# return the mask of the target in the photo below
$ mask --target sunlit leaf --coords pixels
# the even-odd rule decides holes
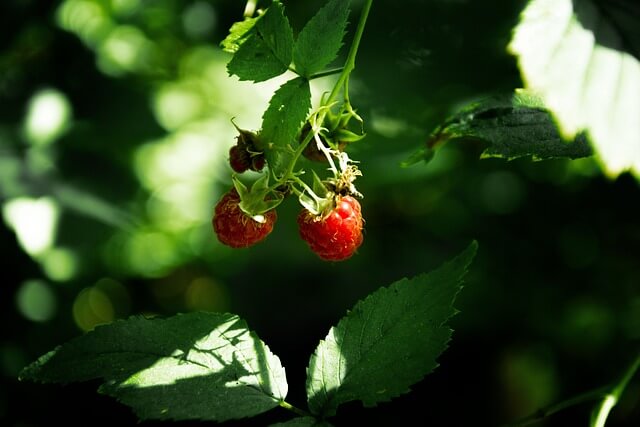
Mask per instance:
[[[235,315],[197,312],[164,319],[148,319],[136,317],[102,326],[55,349],[24,369],[19,378],[44,382],[67,383],[101,378],[105,381],[99,390],[131,406],[140,419],[197,419],[221,421],[255,415],[277,406],[287,393],[285,373],[279,360],[257,336],[247,328],[246,323]]]
[[[342,45],[349,12],[349,0],[330,0],[305,26],[300,33],[296,41],[293,55],[296,68],[299,73],[307,77],[316,72],[320,71],[335,59]]]
[[[640,3],[627,0],[612,2],[585,0],[531,0],[522,14],[509,46],[511,52],[518,57],[518,63],[527,87],[539,92],[548,108],[553,112],[559,123],[562,134],[567,138],[571,138],[581,131],[586,129],[605,170],[612,175],[616,175],[626,170],[631,170],[640,176],[640,68],[638,43],[637,20],[630,20],[629,16],[637,16],[640,12]]]
[[[454,259],[428,274],[424,274],[411,279],[403,279],[378,290],[356,305],[336,326],[332,328],[311,357],[307,373],[307,396],[311,413],[327,416],[334,415],[339,405],[354,400],[361,400],[365,406],[372,406],[407,392],[409,388],[437,367],[436,359],[446,348],[453,331],[444,323],[456,313],[453,303],[462,286],[462,281],[477,249],[477,242],[473,243]]]
[[[224,51],[231,53],[237,52],[244,41],[251,35],[251,31],[260,17],[246,17],[243,21],[235,22],[230,29],[228,35],[220,44]]]

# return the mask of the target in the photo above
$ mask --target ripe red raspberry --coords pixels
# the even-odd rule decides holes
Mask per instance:
[[[219,240],[224,244],[234,248],[240,248],[252,246],[267,237],[271,232],[277,217],[276,210],[270,210],[264,214],[265,222],[260,223],[244,213],[239,206],[240,198],[234,187],[220,199],[215,208],[215,213],[212,220],[214,230]]]
[[[300,235],[309,245],[312,251],[316,253],[321,259],[335,261],[343,260],[352,256],[358,247],[362,244],[363,238],[362,232],[363,222],[360,204],[356,199],[350,196],[345,196],[338,199],[336,205],[328,215],[315,215],[306,209],[301,211],[297,219]]]

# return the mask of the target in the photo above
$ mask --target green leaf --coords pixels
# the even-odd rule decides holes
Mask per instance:
[[[640,15],[640,3],[633,1],[608,2],[588,0],[531,0],[522,14],[520,22],[515,29],[509,50],[518,57],[518,64],[527,87],[538,92],[559,123],[561,133],[567,138],[571,138],[583,130],[587,131],[605,171],[613,177],[629,169],[640,177],[640,74],[640,37],[637,31],[637,20],[629,17]]]
[[[264,14],[254,23],[253,28],[239,36],[234,34],[242,43],[238,44],[236,39],[228,43],[231,50],[238,46],[234,56],[229,63],[227,67],[229,73],[237,75],[242,80],[250,80],[256,82],[264,81],[277,76],[287,71],[292,61],[293,53],[293,32],[288,20],[284,13],[284,8],[279,1],[274,1]],[[244,26],[238,33],[245,29]]]
[[[455,139],[478,139],[490,144],[483,153],[483,157],[501,157],[509,159],[530,156],[536,160],[567,157],[573,159],[591,156],[592,151],[584,134],[578,134],[572,142],[567,142],[562,138],[552,117],[539,98],[525,91],[518,91],[512,96],[496,96],[471,104],[450,118],[433,132],[426,146],[432,148],[439,144]]]
[[[311,417],[299,417],[288,421],[274,424],[271,424],[270,427],[332,427],[332,424],[326,421],[321,420]]]
[[[349,0],[330,0],[305,26],[298,36],[294,47],[293,58],[297,71],[302,75],[308,77],[315,73],[323,70],[329,63],[335,59],[342,45],[349,13]]]
[[[236,53],[242,45],[251,34],[251,31],[260,17],[246,17],[243,21],[235,22],[230,29],[227,36],[220,44],[223,50],[230,53]]]
[[[303,78],[295,78],[282,85],[274,94],[266,111],[263,116],[262,128],[260,136],[265,143],[265,155],[271,169],[278,171],[283,162],[281,160],[287,146],[293,147],[297,145],[294,141],[311,106],[311,95],[309,81]]]
[[[386,288],[382,288],[356,304],[319,345],[310,360],[307,375],[307,397],[311,412],[323,416],[333,416],[340,404],[359,399],[366,406],[372,406],[409,391],[409,387],[419,381],[437,366],[436,359],[446,348],[453,331],[444,323],[457,312],[452,305],[462,286],[461,282],[477,250],[475,241],[457,257],[428,274],[424,274],[411,279],[403,279]]]
[[[229,314],[195,312],[165,319],[136,317],[102,326],[55,349],[24,369],[20,379],[64,383],[102,378],[104,383],[99,390],[132,407],[140,419],[171,419],[175,420],[196,419],[222,421],[256,415],[277,406],[285,398],[287,391],[285,372],[278,359],[238,316]]]

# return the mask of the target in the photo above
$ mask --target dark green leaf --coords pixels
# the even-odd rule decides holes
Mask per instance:
[[[319,420],[315,418],[311,417],[298,417],[300,418],[295,418],[286,422],[271,424],[270,427],[331,427],[333,425],[326,421]]]
[[[291,27],[284,13],[284,8],[280,2],[275,1],[255,23],[248,33],[241,33],[244,27],[237,32],[243,34],[227,43],[230,49],[237,49],[236,53],[227,66],[229,73],[237,75],[242,80],[248,80],[259,82],[275,77],[287,71],[292,61],[293,51],[293,35]]]
[[[189,313],[166,319],[148,319],[136,317],[102,326],[57,348],[23,370],[20,379],[64,383],[101,378],[105,381],[99,390],[130,406],[141,419],[197,419],[221,421],[255,415],[277,406],[287,393],[285,374],[279,360],[257,336],[247,328],[246,323],[235,315],[214,313]]]
[[[640,11],[640,2],[627,0],[608,1],[578,0],[531,0],[521,15],[521,19],[514,32],[508,49],[518,57],[518,64],[527,87],[540,94],[545,104],[557,120],[561,134],[568,140],[581,132],[586,131],[606,171],[615,176],[629,169],[640,176],[640,66],[640,38],[637,18]]]
[[[445,322],[456,313],[453,303],[462,286],[462,281],[477,249],[477,243],[473,242],[467,249],[454,259],[428,274],[424,274],[411,279],[403,279],[386,288],[381,288],[356,305],[320,343],[310,360],[307,375],[307,392],[309,407],[312,413],[324,416],[334,415],[338,406],[343,403],[359,399],[366,406],[372,406],[409,391],[409,387],[419,381],[437,366],[436,359],[446,348],[452,332]]]
[[[579,134],[572,143],[564,141],[558,131],[555,123],[549,112],[544,107],[540,99],[521,90],[516,95],[489,98],[468,106],[455,115],[433,132],[427,146],[432,147],[452,139],[479,139],[489,144],[482,157],[503,157],[509,159],[530,156],[537,160],[565,157],[573,159],[592,156],[591,148],[584,134]]]
[[[349,12],[349,0],[330,0],[305,26],[298,36],[295,45],[293,56],[296,69],[301,75],[308,77],[315,73],[323,70],[329,63],[335,59],[342,45]]]
[[[295,148],[296,144],[295,138],[300,130],[303,123],[311,106],[311,96],[309,82],[303,78],[295,78],[282,85],[274,94],[267,109],[263,115],[262,130],[260,136],[266,146],[265,154],[270,167],[277,171],[282,163],[281,158],[286,155],[288,146]]]

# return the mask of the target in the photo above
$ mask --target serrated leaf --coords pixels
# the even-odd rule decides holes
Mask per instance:
[[[287,391],[285,373],[278,359],[237,315],[198,312],[179,315],[165,319],[136,317],[102,326],[55,349],[24,369],[21,374],[21,379],[49,382],[64,383],[102,378],[104,383],[99,390],[131,406],[140,419],[171,419],[175,420],[196,419],[221,421],[252,416],[266,411],[276,406],[285,398]]]
[[[474,240],[460,255],[428,274],[424,274],[411,279],[403,279],[385,288],[380,289],[361,301],[334,327],[319,345],[311,358],[307,372],[307,394],[309,406],[312,413],[323,416],[333,416],[340,404],[359,399],[366,406],[372,406],[409,391],[409,387],[416,383],[437,366],[436,359],[446,348],[452,332],[445,322],[456,313],[453,303],[462,286],[461,282],[477,250],[477,244]]]
[[[316,15],[309,20],[298,36],[294,46],[293,58],[297,72],[304,76],[308,77],[315,73],[323,70],[329,63],[335,59],[343,43],[349,12],[349,0],[330,0],[325,6],[320,9]]]
[[[288,421],[274,424],[271,424],[270,427],[332,427],[332,424],[326,421],[317,419],[312,417],[299,417]]]
[[[265,143],[265,155],[271,169],[277,172],[282,164],[281,157],[286,151],[287,146],[292,147],[296,145],[294,140],[300,130],[303,123],[311,106],[311,95],[309,81],[303,78],[295,78],[283,84],[274,94],[267,109],[262,118],[262,128],[260,136]]]
[[[284,13],[284,8],[280,2],[274,1],[264,14],[258,19],[248,33],[245,33],[241,39],[241,43],[227,67],[228,73],[237,75],[240,80],[250,80],[256,82],[264,81],[277,76],[286,72],[292,62],[293,52],[293,32],[288,20]],[[230,42],[231,48],[235,46]]]
[[[640,75],[640,37],[637,31],[637,21],[628,17],[640,15],[640,3],[632,1],[603,2],[590,0],[533,0],[528,3],[514,32],[509,48],[518,58],[519,67],[527,86],[539,93],[558,121],[563,135],[569,139],[583,130],[587,131],[606,172],[613,176],[629,170],[640,177]]]
[[[432,147],[453,139],[478,139],[490,144],[483,153],[482,157],[500,157],[508,159],[531,156],[535,160],[539,160],[564,157],[573,159],[591,156],[592,151],[585,135],[580,133],[572,142],[566,142],[561,136],[551,115],[545,108],[539,97],[525,91],[519,91],[511,96],[497,96],[485,99],[467,106],[434,131],[427,143],[427,147]]]
[[[235,22],[231,27],[227,36],[220,44],[223,50],[230,53],[234,53],[238,51],[240,47],[250,35],[256,23],[261,18],[260,17],[246,17],[243,21]]]

